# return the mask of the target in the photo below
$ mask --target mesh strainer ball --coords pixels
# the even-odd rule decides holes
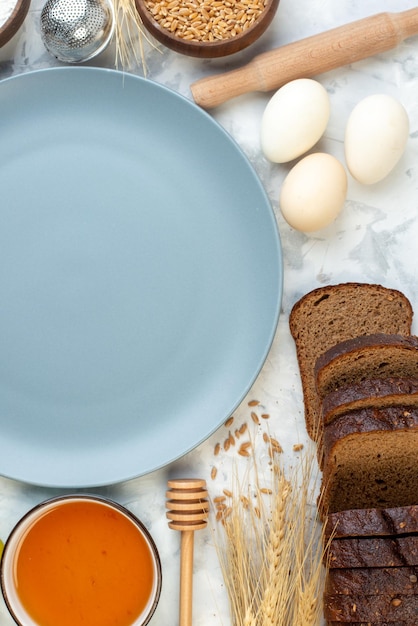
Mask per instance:
[[[115,25],[114,7],[111,0],[48,0],[41,11],[41,34],[43,42],[48,51],[61,61],[72,63],[79,63],[89,60],[105,49],[112,37]]]

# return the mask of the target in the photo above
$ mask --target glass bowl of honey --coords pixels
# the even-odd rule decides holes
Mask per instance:
[[[36,506],[20,519],[10,534],[5,544],[1,562],[1,588],[8,609],[15,622],[20,626],[145,626],[151,618],[159,601],[162,579],[160,559],[156,545],[143,523],[124,507],[105,498],[88,495],[67,495],[47,500]]]

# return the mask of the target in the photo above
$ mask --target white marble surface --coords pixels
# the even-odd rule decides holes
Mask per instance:
[[[238,142],[253,164],[269,195],[276,214],[282,241],[284,264],[284,289],[282,311],[275,339],[265,364],[252,389],[234,415],[238,424],[249,418],[248,400],[255,397],[262,403],[263,411],[270,414],[269,427],[283,446],[289,464],[295,456],[292,447],[295,442],[307,442],[304,426],[301,390],[293,342],[288,331],[288,314],[294,302],[306,292],[318,286],[345,281],[376,282],[402,290],[418,309],[416,245],[418,235],[418,37],[412,37],[391,51],[317,77],[329,92],[332,112],[327,130],[317,147],[344,160],[343,141],[346,120],[353,106],[362,98],[373,93],[391,93],[403,103],[410,117],[410,137],[404,156],[390,176],[379,184],[367,188],[349,178],[348,196],[343,212],[331,226],[317,233],[306,235],[292,230],[281,217],[278,202],[280,185],[289,167],[269,164],[261,154],[259,142],[260,117],[271,94],[253,93],[234,99],[212,111],[212,115]],[[165,49],[158,52],[146,45],[148,78],[168,86],[190,98],[190,83],[203,76],[242,65],[258,53],[381,11],[401,11],[415,6],[414,0],[338,0],[281,0],[274,22],[262,38],[249,49],[232,57],[210,61],[188,58]],[[165,489],[167,477],[177,475],[200,476],[207,479],[211,495],[216,495],[229,480],[235,451],[215,460],[219,470],[216,480],[210,478],[214,444],[224,438],[226,432],[223,427],[206,442],[182,459],[166,468],[124,484],[95,490],[127,505],[145,522],[155,539],[162,559],[164,580],[161,600],[151,624],[177,624],[179,536],[168,529],[165,517]],[[194,625],[200,626],[230,625],[227,600],[211,531],[207,529],[196,535],[194,593]],[[60,65],[44,48],[39,35],[39,19],[44,0],[32,0],[30,12],[7,60],[0,62],[0,79],[37,69]],[[0,479],[0,537],[5,539],[16,521],[35,503],[60,491],[26,486],[7,479]],[[110,48],[90,65],[114,67],[114,49]],[[0,604],[0,624],[6,626],[13,623],[4,606]],[[142,76],[142,67],[135,67],[132,72]]]

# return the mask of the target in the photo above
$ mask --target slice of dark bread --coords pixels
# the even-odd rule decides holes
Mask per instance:
[[[335,595],[380,595],[385,594],[418,595],[418,566],[406,566],[402,567],[333,569],[328,572],[325,585],[325,592],[328,596]]]
[[[295,344],[303,392],[306,428],[310,437],[316,441],[320,438],[322,428],[321,419],[320,400],[316,390],[314,368],[318,357],[333,345],[345,340],[363,335],[379,333],[410,335],[413,313],[411,304],[404,294],[394,289],[389,289],[377,284],[357,283],[352,282],[318,288],[306,294],[294,304],[289,317],[289,325]]]
[[[349,622],[350,626],[417,626],[416,620],[414,617],[413,621],[404,621],[386,622],[388,621],[382,622]],[[334,621],[327,621],[326,624],[328,626],[339,626],[348,622]]]
[[[344,510],[367,508],[391,508],[416,504],[418,491],[418,429],[411,428],[397,431],[380,431],[348,435],[339,440],[333,447],[325,465],[321,485],[321,492],[318,504],[322,516]]]
[[[332,391],[368,379],[395,377],[412,378],[418,378],[418,337],[412,336],[392,335],[379,333],[374,335],[356,337],[339,343],[328,350],[317,359],[315,366],[315,377],[318,394],[322,398]]]
[[[383,509],[372,508],[345,510],[328,515],[325,522],[324,531],[325,540],[349,537],[366,537],[395,536],[414,533],[418,534],[418,505],[412,505],[410,506],[389,508]]]
[[[392,431],[418,427],[418,406],[414,407],[404,406],[390,406],[382,408],[372,407],[354,410],[341,415],[333,420],[324,427],[323,438],[323,453],[324,463],[332,451],[333,446],[342,438],[350,434],[363,433],[386,430]]]
[[[418,378],[398,378],[376,379],[371,379],[362,381],[341,389],[331,392],[324,397],[322,403],[322,418],[324,426],[334,419],[339,416],[358,409],[373,407],[383,408],[389,406],[399,406],[418,407]]]
[[[414,620],[410,622],[398,622],[400,621],[392,622],[332,622],[328,621],[326,622],[327,626],[341,626],[341,624],[345,624],[349,623],[352,626],[418,626],[415,617]]]
[[[348,538],[332,540],[328,546],[326,556],[329,569],[365,568],[409,567],[418,565],[418,535],[407,535],[398,537],[364,538]]]
[[[363,595],[341,595],[339,596],[325,596],[324,601],[324,616],[326,620],[348,623],[351,623],[360,621],[368,623],[374,622],[381,623],[386,621],[390,621],[398,623],[404,621],[417,624],[418,608],[418,595],[373,595],[369,596]]]

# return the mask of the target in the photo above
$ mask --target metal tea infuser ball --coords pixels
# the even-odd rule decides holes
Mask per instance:
[[[108,45],[113,35],[115,28],[115,14],[112,0],[48,0],[41,11],[41,36],[46,49],[60,61],[71,63],[79,63],[87,61],[102,52]]]

